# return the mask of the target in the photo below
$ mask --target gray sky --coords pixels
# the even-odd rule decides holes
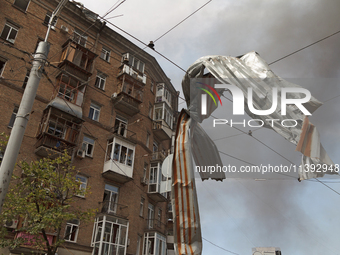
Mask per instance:
[[[251,254],[251,247],[268,246],[280,247],[284,255],[329,255],[340,254],[340,244],[338,237],[340,222],[340,196],[321,184],[314,181],[304,181],[299,183],[296,179],[275,175],[260,176],[267,181],[255,181],[253,176],[231,176],[222,183],[213,181],[202,182],[197,178],[198,196],[203,237],[226,249],[241,255]],[[245,0],[233,1],[213,0],[200,11],[155,43],[155,49],[163,54],[186,70],[197,59],[206,55],[238,56],[254,50],[269,63],[340,30],[340,1],[336,0]],[[306,88],[319,100],[324,102],[340,94],[340,60],[340,33],[270,66],[272,70],[281,77]],[[193,1],[128,0],[107,17],[123,14],[124,16],[109,20],[146,43],[157,38],[206,2],[201,0]],[[334,163],[340,164],[340,156],[339,136],[340,124],[339,119],[340,97],[327,102],[316,111],[310,119],[318,128],[323,145]],[[215,142],[219,149],[234,156],[255,164],[268,163],[277,165],[289,163],[247,135],[240,135]],[[295,147],[271,130],[259,129],[253,135],[295,163],[300,164],[300,153],[295,152]],[[185,73],[150,50],[145,50],[155,56],[177,90],[181,90],[180,82]],[[101,16],[116,2],[82,0],[85,6]],[[204,241],[203,254],[230,254]],[[340,193],[340,180],[326,176],[322,180]],[[222,155],[223,164],[239,166],[246,164]],[[224,136],[239,134],[237,130],[226,128]],[[142,48],[145,47],[128,36],[114,29]],[[223,116],[224,112],[216,112],[216,116]],[[213,139],[217,139],[219,134],[211,134]]]

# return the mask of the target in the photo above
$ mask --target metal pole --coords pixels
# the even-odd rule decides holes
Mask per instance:
[[[2,208],[8,189],[15,165],[20,149],[27,124],[32,108],[38,87],[44,68],[45,63],[48,55],[50,45],[47,41],[49,33],[54,17],[58,15],[63,7],[69,0],[62,0],[52,14],[49,23],[48,28],[44,42],[40,42],[35,53],[31,71],[18,111],[4,155],[0,168],[0,213],[2,212]]]
[[[16,117],[1,165],[0,170],[0,213],[1,213],[3,204],[8,190],[8,188],[16,161],[21,145],[25,131],[29,116],[31,112],[37,90],[42,74],[47,57],[49,49],[49,44],[46,42],[40,42],[37,49],[32,66],[30,74]]]

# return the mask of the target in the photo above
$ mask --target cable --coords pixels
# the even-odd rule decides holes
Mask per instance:
[[[103,19],[105,17],[113,11],[117,9],[120,5],[124,3],[126,0],[124,0],[121,2],[115,7],[114,7],[117,3],[119,0],[104,14]]]
[[[108,23],[119,30],[128,35],[137,41],[144,45],[148,47],[148,45],[139,39],[132,35],[126,31],[115,25],[113,23],[102,17],[100,17],[100,18]],[[154,50],[156,53],[171,63],[175,66],[182,70],[182,71],[186,73],[186,70],[185,70],[174,62],[159,52],[155,50]]]
[[[336,32],[319,40],[308,45],[293,52],[270,63],[267,65],[270,65],[282,60],[290,56],[307,48],[320,42],[337,34],[340,33],[340,30]]]
[[[202,239],[211,244],[219,248],[220,249],[221,249],[229,253],[237,255],[239,255],[241,254],[235,253],[226,249],[222,247],[217,245],[203,237],[202,238]]]
[[[160,39],[170,32],[171,31],[182,23],[186,20],[192,16],[196,13],[203,8],[213,0],[210,0],[199,8],[189,15],[184,19],[170,29],[166,32],[153,41],[154,42],[158,41]],[[148,46],[144,48],[144,49],[148,47]]]

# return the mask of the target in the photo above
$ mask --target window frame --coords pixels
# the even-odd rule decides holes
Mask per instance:
[[[7,21],[4,26],[0,36],[1,39],[2,37],[2,39],[11,43],[14,44],[17,36],[18,35],[19,27],[8,21]],[[11,36],[12,30],[15,30],[16,32],[14,38],[15,39],[9,39],[10,34]],[[2,35],[6,32],[5,31],[6,26],[9,27],[9,30],[6,36]]]
[[[4,58],[0,56],[0,62],[3,62],[3,64],[1,68],[0,69],[0,77],[4,77],[2,75],[5,69],[7,63],[7,59]]]
[[[106,155],[105,162],[114,160],[114,161],[127,167],[133,167],[135,158],[135,153],[136,147],[128,143],[124,142],[124,140],[118,139],[115,137],[108,140],[107,143]],[[122,147],[126,148],[125,153],[126,151],[126,156],[123,163],[122,161],[121,163],[122,159],[121,160],[122,153]],[[131,150],[133,154],[128,155]],[[118,147],[118,152],[116,146],[116,145],[120,145]],[[130,164],[127,163],[130,161]]]
[[[98,71],[96,77],[95,83],[95,87],[101,89],[101,90],[105,90],[106,78],[108,77],[103,73]]]
[[[70,220],[66,222],[64,238],[65,241],[70,242],[76,243],[77,241],[77,239],[79,231],[80,221],[77,219],[73,219],[73,220],[77,220],[78,222],[78,224],[77,224],[70,222],[71,220]],[[76,225],[76,229],[77,228],[75,233],[74,240],[70,240],[72,236],[72,234],[71,234],[73,231],[73,227],[75,227]],[[70,232],[69,237],[70,238],[66,239],[66,235],[68,226],[72,227],[71,228]]]
[[[92,157],[93,157],[95,141],[95,139],[89,137],[85,135],[84,134],[82,145],[82,147],[81,147],[84,152],[85,150],[85,156]],[[91,153],[88,153],[88,145],[92,145]],[[94,141],[93,142],[93,143],[90,142]]]
[[[73,41],[74,41],[78,44],[84,47],[86,47],[86,44],[88,39],[88,35],[84,33],[80,30],[76,28],[75,28],[73,32]]]
[[[109,49],[105,47],[102,47],[102,52],[101,50],[100,58],[106,61],[106,62],[110,62],[110,58],[111,50],[107,50]]]
[[[8,124],[8,128],[13,128],[14,124],[18,111],[19,107],[15,106],[12,112],[12,114],[10,120]]]
[[[76,175],[76,180],[80,182],[80,186],[79,187],[80,193],[76,195],[84,198],[85,196],[84,192],[85,192],[87,187],[88,179],[86,176],[79,174]],[[85,180],[85,182],[82,181],[81,178],[84,178]]]
[[[23,89],[25,89],[27,85],[28,80],[30,75],[30,71],[32,70],[28,69],[27,69],[26,73],[22,86]]]
[[[43,24],[48,26],[52,15],[52,13],[48,12],[47,12],[45,16],[45,18],[43,22]],[[54,19],[51,24],[51,29],[55,30],[58,19],[57,15],[56,17],[55,15]],[[48,17],[48,21],[47,19]]]
[[[117,114],[115,121],[113,133],[114,133],[121,136],[125,137],[127,136],[128,126],[128,120],[118,115]],[[123,130],[123,134],[121,133]],[[117,127],[118,125],[118,129]]]
[[[30,0],[25,1],[27,0],[16,0],[15,0],[13,4],[13,7],[14,5],[17,9],[18,8],[23,11],[26,12],[28,8],[30,1]],[[20,2],[18,1],[23,1],[21,2],[26,1],[27,3],[26,8],[24,9],[17,5],[16,4],[17,1]]]
[[[92,120],[99,122],[99,121],[101,106],[97,104],[92,102],[90,105],[89,113],[88,118],[90,118]],[[97,113],[97,118],[95,118],[95,117]],[[92,113],[91,115],[91,111],[92,109]]]
[[[139,216],[142,217],[144,216],[144,210],[145,198],[143,197],[141,197],[140,205]]]

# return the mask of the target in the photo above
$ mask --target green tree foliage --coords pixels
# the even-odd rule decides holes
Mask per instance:
[[[56,159],[45,158],[29,163],[20,161],[21,175],[12,177],[12,182],[6,198],[0,218],[0,222],[2,222],[20,219],[21,223],[16,230],[16,238],[6,238],[8,231],[1,223],[0,240],[0,247],[7,247],[14,248],[20,246],[28,246],[35,250],[43,250],[49,255],[54,255],[59,247],[67,237],[62,230],[67,220],[77,219],[81,221],[82,225],[94,217],[95,210],[85,210],[72,204],[75,196],[88,194],[88,187],[86,190],[80,189],[80,183],[76,178],[77,171],[71,164],[71,157],[65,153]],[[52,244],[48,241],[48,237],[51,233],[55,236]],[[18,235],[20,232],[25,234]]]

